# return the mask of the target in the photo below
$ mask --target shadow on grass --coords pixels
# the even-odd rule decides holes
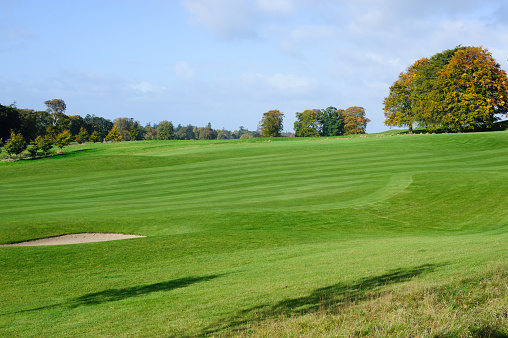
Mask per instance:
[[[211,280],[221,276],[217,275],[209,275],[211,276],[195,277],[188,277],[157,283],[119,289],[110,289],[99,292],[87,294],[70,300],[64,305],[68,307],[75,308],[84,305],[95,305],[109,302],[122,300],[128,298],[137,297],[155,292],[166,291],[170,291],[174,289],[181,288],[197,283]]]
[[[392,270],[384,274],[376,276],[364,278],[352,283],[339,283],[314,290],[312,293],[306,296],[283,300],[274,304],[266,304],[240,311],[233,319],[228,322],[224,320],[207,328],[203,331],[203,335],[211,335],[225,331],[240,331],[244,325],[250,322],[283,316],[287,316],[302,315],[310,313],[315,313],[322,309],[328,309],[340,307],[352,302],[356,302],[370,299],[378,293],[380,287],[405,282],[424,273],[430,272],[443,265],[430,264],[426,264],[413,268]]]
[[[31,161],[52,158],[56,158],[69,157],[77,155],[78,153],[96,151],[90,148],[83,149],[73,150],[69,152],[49,152],[45,154],[38,154],[34,156],[28,155],[29,154],[18,155],[14,158],[10,157],[6,158],[0,158],[2,160],[10,162],[25,161]]]
[[[508,332],[503,328],[486,325],[476,329],[472,330],[472,337],[483,338],[508,338]],[[448,334],[439,334],[433,337],[435,338],[453,338],[457,337],[457,333],[452,333]]]
[[[471,129],[467,129],[462,132],[468,133],[481,132],[504,131],[508,130],[508,120],[504,120],[502,121],[495,122],[490,126],[477,126]],[[412,134],[424,134],[433,133],[437,134],[450,133],[458,133],[457,131],[453,131],[444,129],[437,129],[433,131],[429,131],[425,128],[417,128],[413,130]],[[394,132],[405,135],[410,134],[408,130],[401,130],[399,131],[395,130]]]
[[[158,283],[115,289],[110,289],[98,292],[86,294],[82,296],[70,299],[66,302],[32,309],[19,311],[15,313],[29,312],[46,309],[62,307],[63,308],[76,308],[80,306],[89,306],[112,302],[145,295],[155,292],[165,292],[180,288],[186,287],[193,284],[208,281],[222,276],[224,275],[208,275],[210,276],[192,277],[186,277]]]

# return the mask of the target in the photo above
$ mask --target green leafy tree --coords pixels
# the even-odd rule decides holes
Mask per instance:
[[[4,146],[4,150],[9,156],[10,158],[13,154],[19,156],[27,147],[26,142],[20,132],[16,134],[12,131],[9,139],[5,142]]]
[[[115,125],[109,132],[105,139],[107,140],[105,141],[122,141],[123,138],[119,131],[118,127]]]
[[[208,123],[206,127],[204,127],[196,128],[195,135],[196,133],[197,139],[203,140],[206,140],[217,139],[217,133],[216,131],[212,129],[211,123]]]
[[[321,110],[319,117],[320,117],[320,122],[321,126],[320,135],[323,136],[338,136],[344,134],[344,126],[343,121],[340,117],[340,111],[336,108],[331,106]]]
[[[301,113],[297,112],[296,115],[296,120],[294,124],[295,136],[298,137],[315,137],[320,136],[321,126],[322,128],[321,119],[321,114],[320,110],[316,109],[306,110]]]
[[[89,140],[94,143],[96,143],[100,141],[100,137],[98,132],[96,131],[92,131],[94,132],[90,135]]]
[[[34,158],[36,156],[39,149],[38,144],[36,142],[32,142],[26,149],[32,158]]]
[[[87,131],[91,134],[95,131],[97,131],[99,135],[99,139],[105,139],[109,132],[113,127],[114,126],[113,122],[108,119],[107,119],[93,115],[87,114],[84,120],[87,126]]]
[[[354,106],[340,112],[340,117],[344,122],[344,135],[361,134],[365,134],[366,130],[367,123],[371,121],[367,117],[366,119],[364,107],[361,107]]]
[[[123,140],[127,141],[129,140],[133,140],[130,136],[132,128],[137,130],[137,132],[136,136],[144,134],[143,133],[143,129],[140,125],[138,121],[134,121],[134,119],[132,118],[127,118],[121,117],[123,118],[118,118],[114,120],[114,124],[118,129],[119,134],[122,135]]]
[[[63,148],[69,145],[70,145],[71,141],[72,141],[72,137],[71,133],[67,130],[64,130],[64,131],[60,133],[55,137],[54,144],[56,146],[60,149],[59,152],[61,153],[63,152]]]
[[[76,136],[75,139],[77,143],[81,144],[87,142],[89,138],[89,134],[88,133],[85,129],[81,128],[79,132]]]
[[[187,140],[191,140],[196,139],[196,135],[194,125],[193,127],[190,123],[189,125],[182,127],[179,131],[177,135],[178,135],[178,139]]]
[[[171,140],[175,138],[173,123],[165,120],[160,122],[157,128],[157,140]]]
[[[8,139],[10,137],[11,131],[16,131],[16,132],[20,131],[22,122],[22,116],[16,108],[12,106],[4,106],[0,104],[0,138],[4,139]]]
[[[130,130],[129,128],[129,132],[130,140],[133,141],[134,141],[139,133],[139,130],[133,126],[133,128],[132,126]]]
[[[50,137],[49,136],[41,137],[43,136],[38,136],[35,141],[35,142],[37,145],[38,149],[40,149],[44,154],[46,156],[48,151],[52,148],[53,144],[53,143]]]
[[[69,122],[68,124],[68,128],[71,134],[76,136],[80,133],[82,129],[87,130],[87,124],[83,118],[81,116],[77,115],[69,115],[68,118]]]
[[[284,114],[278,110],[271,110],[265,113],[264,113],[262,118],[258,125],[258,129],[261,137],[280,137],[283,129],[283,122]]]
[[[22,117],[21,126],[21,132],[25,138],[32,140],[40,136],[44,136],[49,126],[51,126],[51,118],[50,114],[46,111],[35,111],[31,109],[18,109]]]
[[[227,130],[223,128],[224,129],[219,130],[215,130],[216,136],[217,134],[217,139],[233,139],[234,137],[234,133],[229,130]]]
[[[152,126],[149,124],[143,128],[144,133],[144,139],[147,140],[153,140],[157,139],[157,129]]]

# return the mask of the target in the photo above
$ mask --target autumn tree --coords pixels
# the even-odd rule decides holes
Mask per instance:
[[[131,141],[134,141],[136,137],[139,133],[139,130],[133,126],[133,128],[132,126],[130,130],[129,128],[129,136]]]
[[[196,138],[202,140],[207,140],[216,139],[217,137],[217,132],[212,128],[211,123],[208,123],[206,127],[204,127],[196,128],[195,135],[196,133]]]
[[[89,134],[88,133],[85,129],[81,128],[78,134],[77,134],[75,139],[77,143],[81,144],[87,142],[89,138]]]
[[[425,62],[423,62],[416,67],[417,73],[413,80],[413,88],[411,93],[412,97],[411,99],[412,109],[416,114],[418,121],[418,125],[425,127],[430,130],[435,130],[440,128],[440,122],[435,119],[435,111],[437,102],[428,99],[442,90],[437,84],[437,79],[440,75],[443,69],[450,61],[458,50],[463,49],[467,47],[458,46],[453,49],[445,50],[434,55]]]
[[[216,138],[219,139],[235,139],[233,131],[227,130],[223,128],[223,129],[215,131],[217,136]]]
[[[423,118],[416,107],[412,104],[414,93],[415,80],[418,75],[419,68],[429,60],[425,58],[416,61],[416,62],[404,72],[400,74],[398,79],[390,88],[389,96],[384,100],[383,105],[384,105],[385,125],[390,126],[408,127],[411,134],[413,130],[413,125],[418,123]]]
[[[485,127],[490,128],[497,119],[496,114],[506,113],[508,109],[508,79],[506,74],[488,51],[480,47],[467,47],[456,52],[451,60],[442,70],[436,80],[436,86],[441,90],[432,92],[429,96],[429,101],[436,102],[432,116],[442,128],[452,131],[461,131]]]
[[[322,126],[320,116],[321,118],[321,112],[317,109],[313,109],[311,110],[306,110],[301,113],[297,112],[296,115],[296,120],[294,124],[295,136],[298,137],[315,137],[320,136],[320,132]]]
[[[17,133],[17,134],[12,131],[11,130],[10,138],[5,142],[4,147],[4,151],[11,157],[12,154],[16,155],[20,155],[27,147],[26,143],[21,133]]]
[[[367,123],[371,121],[367,117],[366,119],[364,107],[361,107],[354,106],[340,112],[340,117],[344,122],[344,135],[361,134],[366,134],[366,129]]]
[[[143,130],[138,121],[134,121],[134,119],[132,118],[128,118],[122,117],[114,120],[114,124],[118,129],[119,134],[122,136],[123,140],[127,141],[132,139],[130,135],[132,129],[136,129],[137,133],[135,137],[142,133],[144,131]]]
[[[90,135],[89,140],[94,143],[95,143],[100,141],[100,137],[98,132],[96,131],[92,131],[94,132]]]
[[[194,125],[193,127],[190,123],[189,125],[185,126],[178,125],[176,129],[175,130],[175,138],[179,140],[191,140],[196,139],[196,135],[194,129]]]
[[[34,141],[30,143],[30,144],[26,149],[27,151],[33,159],[36,156],[39,149],[38,143]]]
[[[38,149],[42,151],[46,157],[47,152],[52,148],[53,144],[52,140],[47,136],[39,136],[35,139],[35,143],[37,144]]]
[[[399,78],[390,88],[390,93],[384,102],[384,107],[386,120],[385,124],[391,126],[411,126],[414,122],[430,130],[442,129],[452,131],[460,131],[480,128],[491,127],[498,114],[504,114],[508,109],[506,98],[508,97],[508,79],[505,73],[487,50],[480,47],[463,47],[459,46],[454,49],[446,50],[420,62],[415,63],[406,73],[402,73]]]
[[[133,123],[133,118],[129,118],[122,117],[118,118],[117,118],[113,121],[114,125],[117,129],[119,134],[122,136],[123,140],[128,140],[128,131],[132,128],[134,121]]]
[[[123,138],[119,131],[118,127],[115,125],[109,132],[105,139],[107,141],[122,141]]]
[[[280,137],[281,133],[283,129],[283,122],[284,114],[278,110],[271,110],[265,113],[264,113],[262,118],[258,125],[258,129],[261,137]]]
[[[64,130],[64,131],[58,134],[55,138],[53,143],[56,146],[60,149],[60,153],[63,152],[63,148],[69,145],[70,145],[71,141],[72,141],[72,137],[71,133],[67,130]]]
[[[47,112],[51,115],[52,119],[52,122],[53,126],[57,126],[59,119],[63,116],[61,115],[65,115],[66,107],[64,100],[60,99],[55,99],[51,100],[48,100],[43,103],[47,106]]]
[[[150,123],[143,127],[144,139],[147,140],[155,140],[156,138],[157,133],[157,129],[150,125]]]
[[[160,122],[157,128],[157,140],[170,140],[174,139],[175,135],[174,134],[174,128],[172,122],[164,120]]]

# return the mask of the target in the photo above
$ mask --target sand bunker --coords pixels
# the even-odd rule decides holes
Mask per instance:
[[[54,245],[58,245],[75,244],[97,242],[119,240],[124,239],[146,237],[146,236],[131,235],[127,234],[109,233],[82,233],[78,234],[72,234],[46,238],[11,244],[0,245],[1,246],[35,246]]]

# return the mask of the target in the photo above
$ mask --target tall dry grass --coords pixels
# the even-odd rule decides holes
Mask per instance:
[[[481,277],[475,276],[457,278],[442,285],[433,285],[417,280],[376,292],[358,293],[355,298],[344,297],[335,301],[328,299],[323,299],[318,311],[297,315],[280,314],[276,316],[267,316],[234,329],[223,332],[218,332],[212,336],[287,337],[508,337],[508,268],[498,268]]]

